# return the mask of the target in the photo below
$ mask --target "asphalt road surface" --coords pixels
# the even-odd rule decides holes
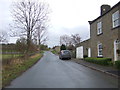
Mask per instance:
[[[118,86],[118,82],[117,78],[115,78],[106,74],[102,73],[98,71],[93,70],[89,68],[76,63],[69,60],[60,60],[58,56],[55,55],[48,51],[49,52],[45,52],[43,58],[36,64],[31,68],[22,74],[22,75],[11,82],[10,86],[7,86],[7,88],[117,88]]]

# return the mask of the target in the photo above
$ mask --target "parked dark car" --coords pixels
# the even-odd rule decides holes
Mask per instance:
[[[71,52],[68,50],[61,50],[60,53],[59,58],[62,59],[71,59]]]

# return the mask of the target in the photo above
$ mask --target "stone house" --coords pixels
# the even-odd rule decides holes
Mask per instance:
[[[90,39],[87,40],[82,42],[81,43],[79,47],[77,47],[76,52],[76,57],[79,58],[83,58],[83,56],[87,55],[89,57],[99,57],[112,58],[113,61],[120,60],[120,2],[119,2],[111,8],[109,5],[102,5],[101,8],[101,15],[92,21],[88,21],[90,25]]]

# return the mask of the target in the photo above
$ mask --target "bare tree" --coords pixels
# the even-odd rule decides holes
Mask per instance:
[[[60,45],[65,44],[63,45],[69,46],[73,46],[71,45],[76,46],[80,43],[81,39],[80,35],[78,34],[72,34],[71,36],[65,35],[61,36],[60,39]]]
[[[22,36],[25,35],[27,38],[27,43],[28,47],[27,47],[29,51],[29,49],[31,41],[32,40],[35,33],[36,32],[40,33],[42,25],[45,25],[44,22],[45,24],[48,18],[49,11],[48,7],[49,9],[49,5],[43,2],[41,2],[37,1],[37,2],[29,0],[27,0],[25,1],[13,3],[13,8],[12,13],[14,21],[14,32],[15,30],[14,34]],[[40,36],[35,36],[38,37]]]
[[[0,43],[7,43],[8,41],[8,35],[6,31],[0,31]]]
[[[74,46],[78,46],[76,45],[80,44],[81,38],[79,34],[75,34],[73,35],[72,33],[71,38],[72,42]]]
[[[62,35],[60,38],[60,45],[64,44],[64,45],[68,46],[72,44],[72,42],[70,41],[72,41],[70,36],[66,35]]]
[[[45,44],[45,43],[48,39],[46,27],[42,26],[41,26],[39,27],[38,27],[34,33],[34,40],[37,40],[37,42],[36,42],[38,45]]]

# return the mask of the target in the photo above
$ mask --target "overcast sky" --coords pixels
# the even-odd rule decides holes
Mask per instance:
[[[60,37],[60,36],[65,34],[69,35],[79,33],[82,39],[83,40],[88,39],[90,37],[89,33],[90,30],[88,21],[90,21],[96,19],[99,15],[100,17],[100,6],[103,4],[108,4],[112,6],[113,6],[119,2],[119,0],[47,0],[45,1],[49,3],[52,13],[51,11],[50,18],[50,26],[48,30],[49,41],[46,43],[51,47],[52,47],[56,45],[59,45]],[[1,11],[0,18],[0,30],[4,30],[7,31],[9,30],[9,26],[8,24],[12,22],[12,20],[10,12],[11,8],[10,9],[11,2],[14,0],[0,0],[0,13]],[[10,43],[15,43],[17,38],[10,38]]]

